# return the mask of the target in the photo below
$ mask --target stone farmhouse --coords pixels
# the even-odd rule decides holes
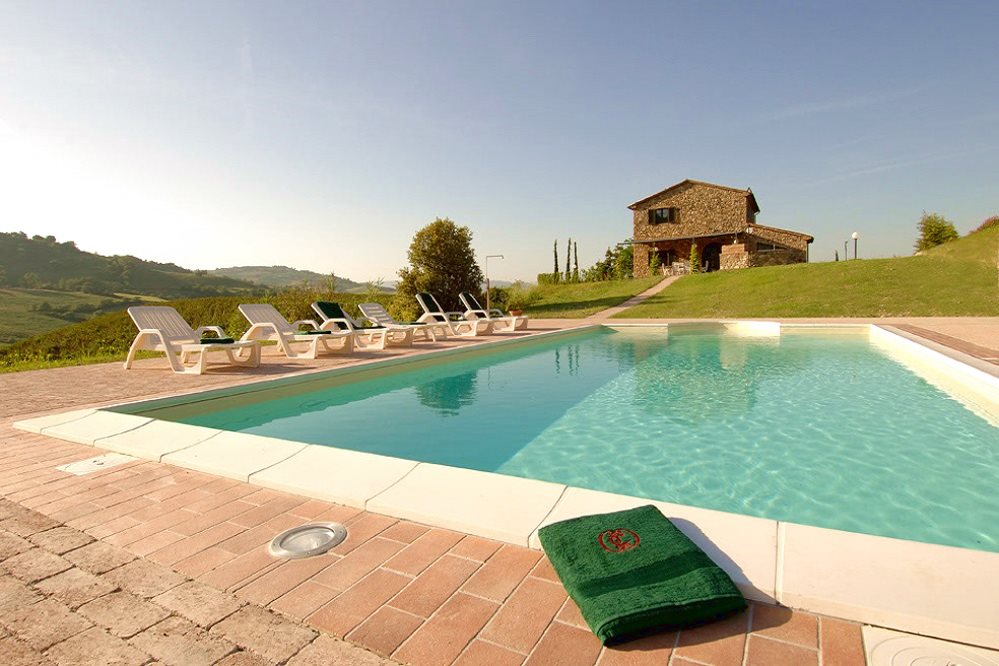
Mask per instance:
[[[696,245],[703,271],[739,269],[757,266],[808,262],[808,244],[813,242],[813,237],[800,232],[760,225],[755,221],[760,208],[751,189],[740,189],[687,179],[628,206],[634,212],[634,277],[648,277],[652,253],[657,253],[665,271],[676,265],[679,269],[689,260],[691,245]]]

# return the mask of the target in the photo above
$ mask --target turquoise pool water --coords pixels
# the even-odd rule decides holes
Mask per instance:
[[[701,331],[665,334],[660,328],[586,333],[478,356],[436,363],[329,386],[305,385],[301,392],[267,399],[267,391],[245,398],[214,400],[151,415],[194,424],[518,476],[811,525],[999,552],[999,430],[869,344],[866,333],[788,333],[776,338],[751,338]]]

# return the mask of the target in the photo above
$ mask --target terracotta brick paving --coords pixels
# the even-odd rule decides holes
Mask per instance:
[[[446,664],[748,664],[767,663],[864,664],[858,624],[757,604],[735,618],[688,631],[665,634],[606,649],[591,634],[543,554],[536,551],[154,463],[141,460],[80,477],[38,472],[50,464],[93,456],[93,449],[14,430],[0,423],[0,495],[13,487],[45,516],[8,499],[0,500],[0,599],[0,625],[9,635],[0,639],[0,647],[44,659],[71,661],[89,641],[95,644],[93,655],[126,663],[239,663],[308,662],[338,645],[360,664],[387,659],[420,665]],[[276,532],[312,519],[345,521],[350,537],[324,556],[296,561],[275,561],[265,547]],[[319,648],[312,648],[318,636],[333,636]],[[117,497],[117,502],[94,503],[97,497]],[[91,498],[76,505],[66,503],[75,496]],[[282,627],[283,639],[275,639],[272,625]],[[83,528],[59,523],[60,517]]]
[[[0,422],[0,568],[0,652],[8,663],[99,663],[262,664],[385,663],[385,658],[412,664],[659,664],[670,665],[819,664],[829,666],[864,664],[859,624],[757,604],[738,616],[694,629],[657,635],[614,648],[603,648],[591,633],[540,552],[141,460],[79,477],[53,470],[56,465],[92,456],[95,449],[14,430],[7,419]],[[117,364],[0,376],[0,414],[10,416],[54,408],[71,408],[245,382],[260,377],[239,371],[188,378],[160,370],[122,371]],[[265,549],[274,533],[308,520],[335,520],[348,524],[349,538],[327,555],[295,562],[274,560]],[[266,360],[263,375],[340,365],[340,358],[303,363]]]

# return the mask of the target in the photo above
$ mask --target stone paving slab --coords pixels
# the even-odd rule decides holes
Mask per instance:
[[[0,528],[0,544],[16,544],[0,552],[0,583],[0,666],[136,665],[210,666],[216,664],[265,666],[285,663],[294,658],[297,664],[377,664],[390,663],[350,644],[320,634],[313,629],[181,575],[165,567],[139,558],[58,523],[32,542]],[[18,520],[10,525],[44,524],[32,511],[0,497],[0,512]]]

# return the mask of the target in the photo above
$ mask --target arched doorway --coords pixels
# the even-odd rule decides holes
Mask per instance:
[[[702,262],[707,272],[716,271],[720,269],[720,260],[721,248],[718,243],[711,243],[704,248],[702,255]]]

